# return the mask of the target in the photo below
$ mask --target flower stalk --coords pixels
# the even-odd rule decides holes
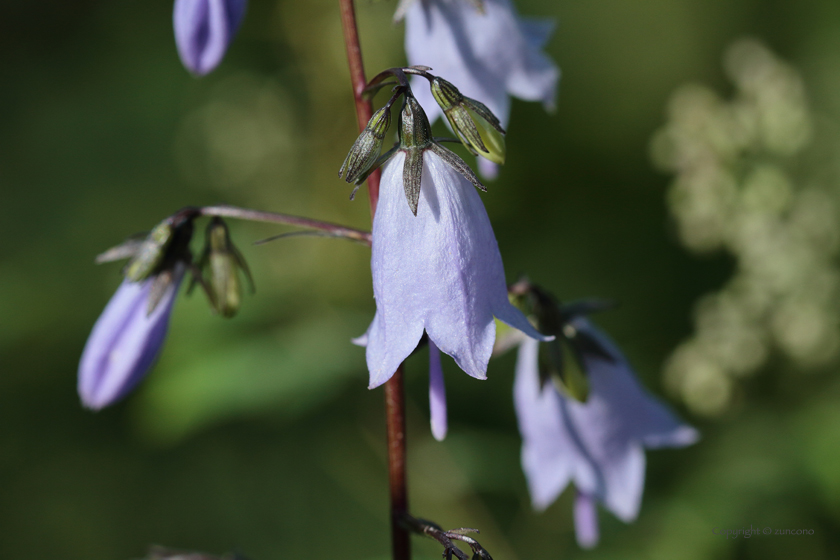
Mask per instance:
[[[399,520],[408,512],[408,503],[406,462],[405,402],[403,384],[403,369],[401,365],[385,386],[386,417],[391,505],[392,545],[393,560],[410,560],[410,536]],[[361,134],[374,113],[372,103],[364,94],[367,83],[365,75],[353,0],[339,0],[343,31],[347,53],[359,129]],[[380,169],[375,169],[367,179],[372,220],[375,214],[379,196]]]

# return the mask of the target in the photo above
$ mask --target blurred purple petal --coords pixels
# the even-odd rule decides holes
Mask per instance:
[[[439,350],[431,340],[429,340],[429,383],[430,419],[432,433],[436,440],[441,441],[445,439],[448,427],[446,398],[444,381],[440,354]]]
[[[173,280],[151,315],[147,313],[148,298],[154,277],[138,284],[124,280],[95,324],[84,349],[79,366],[78,391],[84,406],[93,409],[100,409],[114,403],[131,391],[150,369],[163,345],[174,300],[183,275],[183,267],[179,266],[174,273]]]
[[[173,20],[177,49],[184,66],[193,73],[200,76],[207,74],[219,64],[242,21],[247,4],[246,0],[175,0]]]
[[[560,393],[552,382],[540,387],[537,361],[538,342],[525,340],[520,347],[517,362],[514,396],[519,426],[523,439],[522,461],[534,507],[541,510],[552,503],[571,481],[583,495],[604,503],[606,508],[626,523],[637,518],[644,485],[645,447],[681,447],[697,441],[697,431],[680,422],[665,406],[654,398],[639,384],[625,359],[612,342],[585,319],[579,318],[572,323],[575,327],[598,341],[614,360],[608,360],[596,354],[584,354],[583,360],[587,370],[590,392],[587,402],[583,404]]]
[[[381,181],[379,202],[373,226],[371,263],[377,312],[368,330],[367,358],[371,389],[388,380],[402,361],[415,349],[424,331],[440,350],[454,358],[459,367],[473,377],[484,380],[495,337],[494,316],[531,336],[545,339],[509,301],[501,258],[489,219],[480,198],[472,184],[435,154],[429,151],[424,154],[424,164],[417,217],[413,215],[405,200],[403,181],[404,153],[399,152],[385,164]]]
[[[590,496],[586,494],[578,492],[576,495],[574,507],[574,520],[576,536],[579,546],[586,549],[590,549],[596,546],[599,539],[599,524],[597,515],[597,505],[594,499]]]
[[[480,13],[469,1],[417,0],[407,9],[405,47],[409,64],[431,66],[436,74],[451,82],[466,96],[484,103],[500,120],[503,127],[507,127],[510,110],[510,95],[529,101],[542,101],[547,108],[553,107],[560,73],[559,69],[541,50],[552,30],[554,23],[538,20],[521,20],[510,0],[484,0],[485,14]],[[418,82],[414,94],[427,113],[429,119],[432,123],[441,113],[427,86]]]

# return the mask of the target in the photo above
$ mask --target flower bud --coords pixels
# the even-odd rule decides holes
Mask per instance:
[[[339,178],[346,173],[345,179],[348,183],[355,182],[361,177],[366,177],[367,172],[376,161],[380,154],[386,132],[389,128],[391,121],[390,106],[385,106],[375,112],[355,142],[343,163],[339,172]]]
[[[121,399],[135,387],[152,367],[164,343],[170,316],[178,289],[185,270],[184,263],[176,263],[173,269],[166,270],[141,282],[135,282],[125,279],[95,324],[85,346],[79,366],[78,391],[84,406],[97,410],[110,405]]]
[[[499,121],[485,105],[473,99],[463,96],[453,84],[439,77],[435,77],[431,85],[431,90],[434,97],[443,111],[451,126],[468,150],[498,164],[504,164],[506,151],[504,136],[504,131]]]
[[[240,308],[242,296],[242,285],[239,275],[239,269],[243,270],[251,283],[253,289],[250,273],[241,254],[232,243],[226,223],[221,218],[215,217],[209,224],[206,231],[206,243],[199,267],[207,271],[209,275],[207,286],[212,305],[219,314],[225,317],[233,317]]]
[[[175,0],[173,19],[176,44],[179,55],[184,65],[189,71],[198,76],[206,75],[219,64],[242,21],[247,4],[246,0]]]
[[[405,101],[401,110],[399,123],[400,127],[399,131],[400,149],[427,149],[432,142],[432,137],[431,126],[424,111],[413,95],[406,94]]]

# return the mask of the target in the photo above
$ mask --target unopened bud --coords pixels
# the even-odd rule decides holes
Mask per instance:
[[[425,112],[415,98],[411,94],[406,94],[405,100],[400,115],[399,128],[400,149],[410,149],[417,148],[422,150],[428,148],[432,141],[432,137],[431,126]]]
[[[504,131],[499,121],[485,105],[473,99],[463,96],[453,84],[439,77],[435,77],[431,85],[431,90],[434,97],[443,111],[451,126],[462,142],[473,154],[481,156],[497,164],[504,164],[506,151],[504,136]]]
[[[345,174],[345,179],[348,183],[357,181],[360,177],[365,177],[366,173],[376,161],[380,154],[385,136],[391,121],[390,106],[385,106],[375,112],[355,142],[343,163],[339,172],[339,177]]]
[[[225,317],[233,317],[238,311],[241,305],[242,293],[242,285],[239,275],[239,269],[243,270],[251,283],[253,288],[250,273],[242,256],[233,244],[226,224],[221,218],[215,217],[206,229],[206,245],[199,264],[201,269],[206,269],[209,275],[209,281],[206,287],[214,309],[221,315]]]

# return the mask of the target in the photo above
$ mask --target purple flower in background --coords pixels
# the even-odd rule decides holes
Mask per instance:
[[[625,358],[609,339],[580,316],[567,324],[601,347],[596,351],[581,349],[580,357],[587,374],[590,389],[587,402],[580,402],[561,393],[552,382],[541,382],[538,361],[539,342],[526,338],[520,345],[517,362],[514,396],[520,431],[523,438],[522,463],[534,507],[541,511],[551,504],[571,481],[578,491],[574,509],[576,534],[580,545],[588,549],[598,543],[597,501],[623,521],[629,522],[637,518],[644,485],[645,449],[688,446],[698,439],[697,431],[680,421],[639,384]]]
[[[210,72],[219,64],[242,21],[247,4],[247,0],[175,0],[173,19],[176,44],[180,58],[187,69],[194,74],[201,76]]]
[[[470,181],[432,150],[426,150],[423,159],[416,217],[406,200],[404,177],[405,152],[399,151],[385,164],[380,187],[380,197],[372,232],[372,272],[377,311],[366,335],[357,342],[367,345],[366,355],[370,376],[370,388],[377,387],[389,379],[403,360],[415,349],[425,330],[434,347],[454,358],[459,367],[475,378],[484,380],[495,337],[494,316],[534,338],[549,340],[538,333],[519,310],[509,303],[501,258],[490,222],[480,198]]]
[[[431,66],[436,74],[457,85],[462,94],[485,104],[499,119],[503,128],[507,128],[510,112],[510,95],[529,101],[542,101],[547,109],[553,108],[560,71],[541,50],[553,30],[551,21],[520,19],[509,0],[403,0],[395,17],[400,20],[404,14],[406,22],[405,47],[409,64]],[[432,123],[442,114],[427,88],[417,87],[417,97]],[[495,177],[498,167],[492,162],[479,158],[479,168],[485,176]]]
[[[169,276],[161,294],[154,294],[155,282],[160,286],[158,275],[139,282],[124,280],[95,324],[84,349],[79,366],[78,391],[84,406],[93,409],[100,409],[116,402],[132,390],[151,368],[163,345],[173,304],[185,270],[185,265],[178,263],[171,272],[163,272]],[[150,297],[160,298],[150,311]]]

